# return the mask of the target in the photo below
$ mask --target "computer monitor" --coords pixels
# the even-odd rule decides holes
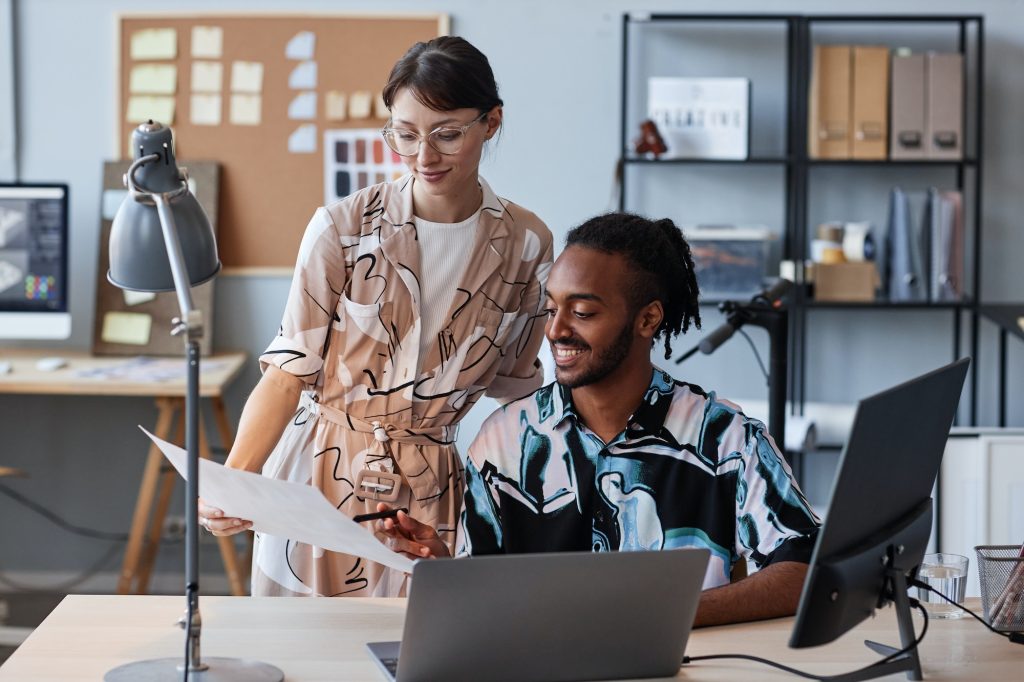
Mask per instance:
[[[70,337],[71,319],[68,309],[68,186],[63,184],[0,184],[0,339],[60,339]]]
[[[895,602],[903,649],[913,643],[914,637],[906,586],[908,576],[914,576],[927,548],[932,522],[932,490],[962,390],[970,360],[965,358],[859,402],[851,434],[840,461],[828,512],[812,556],[789,645],[793,647],[817,646],[834,640],[890,602]],[[874,671],[883,675],[906,669],[909,679],[921,679],[916,650]],[[882,654],[896,653],[898,649],[868,642],[868,646]]]

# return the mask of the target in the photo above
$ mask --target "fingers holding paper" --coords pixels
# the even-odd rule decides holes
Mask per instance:
[[[377,535],[385,540],[388,547],[394,551],[410,559],[439,558],[450,556],[447,546],[441,539],[434,528],[413,518],[400,509],[393,518],[384,518],[374,522],[374,529]],[[377,505],[378,512],[386,512],[391,509],[384,502]]]
[[[206,503],[200,498],[198,505],[199,524],[205,528],[212,534],[216,536],[230,536],[248,530],[252,527],[252,521],[233,517],[226,517],[223,511]]]

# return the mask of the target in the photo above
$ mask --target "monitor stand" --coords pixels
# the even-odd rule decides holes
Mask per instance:
[[[865,639],[865,646],[884,656],[889,656],[913,644],[915,639],[912,615],[907,592],[908,588],[904,570],[891,567],[893,552],[889,550],[890,566],[886,573],[888,598],[894,601],[901,643],[901,647],[897,648]],[[877,678],[905,671],[908,680],[923,680],[917,646],[892,660],[882,663],[877,663],[850,673],[827,677],[837,682],[852,682]]]

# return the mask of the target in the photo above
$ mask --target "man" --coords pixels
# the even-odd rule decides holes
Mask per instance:
[[[712,552],[695,624],[709,625],[789,615],[795,611],[807,565],[820,522],[793,480],[790,469],[760,422],[748,418],[735,406],[694,385],[676,381],[650,362],[652,344],[663,337],[666,358],[671,356],[670,338],[699,322],[698,290],[690,248],[671,220],[650,221],[630,214],[607,214],[573,229],[547,280],[546,333],[556,363],[556,382],[499,409],[487,419],[468,453],[465,496],[457,541],[457,555],[525,552],[637,550],[704,547]],[[396,518],[378,522],[377,529],[390,536],[393,548],[415,558],[448,555],[433,529],[400,512]],[[760,569],[744,581],[728,582],[733,563],[750,558]]]

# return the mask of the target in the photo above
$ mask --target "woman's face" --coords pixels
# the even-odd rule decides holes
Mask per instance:
[[[391,107],[391,128],[413,132],[420,137],[419,151],[415,155],[402,157],[409,170],[414,174],[417,182],[416,189],[424,191],[426,196],[446,200],[459,201],[469,192],[476,193],[478,170],[484,142],[492,137],[500,127],[502,112],[498,106],[465,131],[462,147],[455,154],[441,154],[426,141],[430,133],[440,127],[460,128],[472,122],[481,115],[477,109],[467,108],[440,112],[429,108],[418,100],[407,87],[397,93]]]

